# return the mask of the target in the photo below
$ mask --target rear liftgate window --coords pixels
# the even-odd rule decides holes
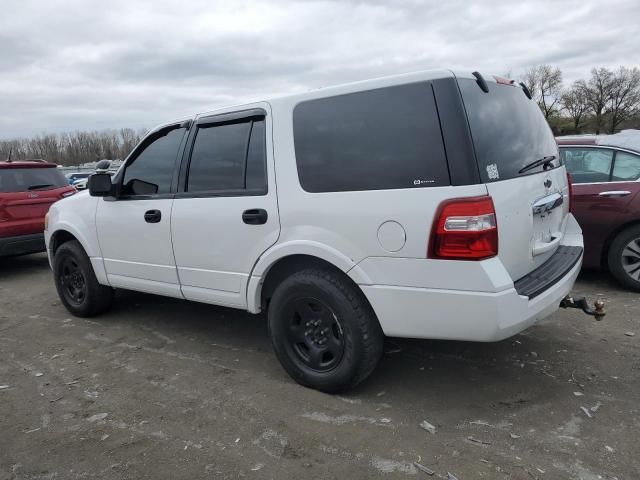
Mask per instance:
[[[542,171],[542,165],[520,174],[519,171],[526,165],[545,157],[554,156],[553,166],[559,166],[558,151],[554,137],[536,102],[529,99],[520,87],[489,82],[489,92],[485,93],[474,80],[460,79],[458,83],[462,94],[476,151],[480,174],[483,182],[499,181]]]
[[[415,188],[450,185],[448,169],[432,87],[428,82],[373,90],[303,102],[296,106],[293,114],[295,147],[299,178],[302,188],[309,192],[328,192]]]

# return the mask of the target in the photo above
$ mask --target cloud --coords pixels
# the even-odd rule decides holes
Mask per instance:
[[[433,67],[472,68],[491,73],[516,75],[530,65],[549,62],[562,68],[566,84],[586,76],[593,66],[637,65],[640,39],[635,33],[640,5],[636,0],[611,0],[605,5],[594,0],[490,1],[327,1],[271,2],[192,0],[185,2],[158,0],[115,0],[108,2],[77,0],[4,0],[0,28],[0,139],[41,133],[129,126],[140,128],[221,106],[322,86]]]

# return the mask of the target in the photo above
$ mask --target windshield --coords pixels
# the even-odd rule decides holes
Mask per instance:
[[[483,182],[499,181],[543,171],[545,166],[541,165],[519,173],[522,168],[546,157],[556,157],[545,168],[556,167],[560,164],[557,146],[551,130],[536,103],[528,98],[520,87],[489,83],[489,93],[484,93],[473,79],[459,79],[459,84],[466,110],[475,148],[481,177]]]
[[[68,182],[62,173],[56,168],[4,168],[0,169],[0,192],[4,193],[13,192],[39,191],[59,188],[64,186],[68,186]]]

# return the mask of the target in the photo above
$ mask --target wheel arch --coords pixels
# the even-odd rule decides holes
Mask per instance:
[[[99,283],[105,285],[109,285],[103,261],[99,253],[91,249],[89,243],[86,238],[75,229],[65,224],[54,230],[49,237],[48,246],[48,253],[50,264],[52,267],[55,253],[61,245],[69,241],[77,241],[84,250],[91,262],[94,272]]]
[[[370,284],[369,278],[355,262],[331,247],[311,242],[300,242],[295,244],[290,244],[285,248],[280,247],[269,251],[259,259],[249,279],[247,290],[247,307],[250,312],[259,313],[268,302],[268,299],[278,285],[287,275],[305,268],[316,267],[338,272],[360,289],[359,284]]]

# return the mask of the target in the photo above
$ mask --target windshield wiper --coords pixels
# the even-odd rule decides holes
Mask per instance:
[[[552,161],[556,159],[556,155],[549,155],[551,156],[546,156],[542,158],[532,162],[526,165],[518,171],[519,175],[523,173],[539,166],[544,166],[545,171],[547,165],[551,164]]]
[[[28,189],[29,191],[34,190],[52,187],[55,185],[51,184],[38,184],[36,185],[32,185],[28,187]]]

